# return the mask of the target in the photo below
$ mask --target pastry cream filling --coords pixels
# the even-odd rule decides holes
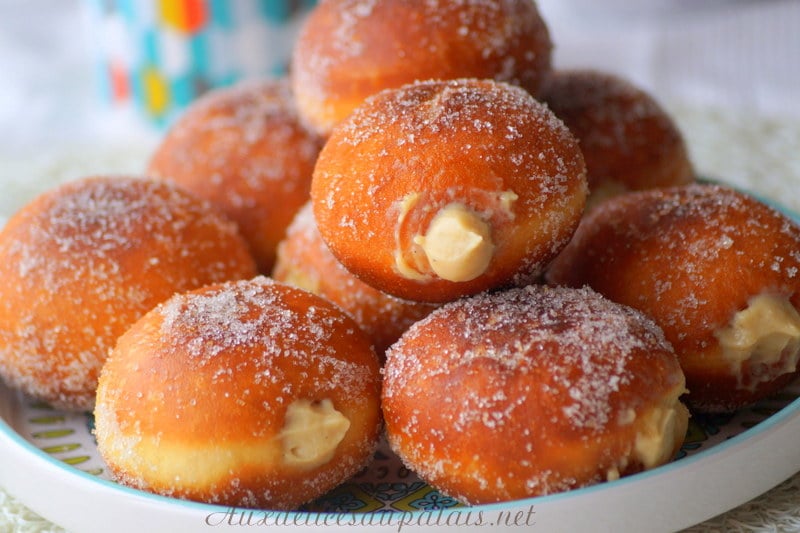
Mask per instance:
[[[420,197],[420,193],[410,193],[403,198],[399,203],[399,212],[395,232],[395,236],[396,248],[394,254],[395,267],[402,276],[408,279],[420,281],[428,279],[428,276],[424,275],[416,269],[406,260],[400,241],[400,229],[409,213],[414,208],[418,202]]]
[[[434,273],[441,278],[449,281],[460,282],[472,280],[485,272],[493,256],[494,245],[491,239],[489,224],[476,213],[460,203],[451,203],[444,207],[432,220],[426,235],[415,237],[414,242],[422,248]]]
[[[514,214],[513,209],[513,205],[519,197],[515,192],[510,190],[508,191],[504,191],[499,194],[499,198],[500,204],[505,213],[506,213],[513,218]]]
[[[675,391],[662,401],[662,403],[639,417],[639,429],[636,435],[633,456],[641,462],[645,469],[650,469],[668,462],[678,446],[683,442],[687,430],[689,414],[688,409],[680,402],[679,398],[685,391],[683,382]]]
[[[313,276],[295,267],[289,269],[284,280],[286,283],[295,287],[300,288],[315,294],[318,294],[320,290],[320,280],[315,276]]]
[[[800,314],[784,296],[764,293],[754,297],[749,302],[747,308],[735,314],[729,325],[716,331],[715,335],[719,341],[723,356],[732,366],[739,378],[739,388],[745,387],[742,377],[742,363],[747,362],[751,365],[773,365],[780,362],[779,368],[766,373],[753,373],[754,380],[748,380],[752,389],[761,381],[767,381],[785,373],[793,372],[797,369],[798,359],[800,355]]]
[[[343,414],[336,410],[329,399],[318,402],[301,399],[289,404],[284,425],[275,437],[247,442],[228,442],[221,445],[212,442],[202,445],[160,435],[143,435],[137,420],[135,427],[122,430],[112,409],[102,405],[97,411],[98,421],[97,432],[98,446],[103,449],[115,467],[123,472],[136,472],[135,479],[146,484],[180,488],[202,488],[212,484],[224,482],[242,469],[259,468],[264,472],[274,471],[274,466],[281,464],[303,470],[322,465],[333,459],[336,449],[348,430],[350,422]]]
[[[283,460],[285,464],[302,468],[312,468],[324,464],[333,458],[337,446],[343,439],[350,425],[349,420],[340,412],[335,409],[331,400],[327,399],[317,402],[301,399],[293,402],[288,406],[283,427],[276,437],[282,442]]]

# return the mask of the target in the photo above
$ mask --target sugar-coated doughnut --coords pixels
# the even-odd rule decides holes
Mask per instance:
[[[653,317],[675,348],[687,379],[687,401],[696,411],[733,411],[777,391],[797,376],[800,340],[800,228],[792,219],[750,196],[722,185],[698,184],[680,187],[629,193],[609,200],[588,214],[572,241],[545,274],[548,283],[573,286],[588,285],[613,300],[635,307]]]
[[[425,316],[438,306],[433,304],[403,300],[381,292],[355,277],[334,257],[322,239],[317,229],[310,203],[306,203],[287,230],[286,238],[280,243],[273,278],[317,294],[337,304],[353,318],[372,339],[376,351],[381,359],[385,351],[412,324]]]
[[[339,308],[316,295],[261,277],[220,284],[176,295],[144,316],[121,336],[101,373],[95,413],[98,450],[120,483],[164,495],[223,505],[289,510],[322,495],[359,471],[371,458],[380,435],[380,366],[367,336]]]
[[[145,312],[177,291],[195,288],[208,283],[255,276],[257,268],[234,224],[209,203],[169,184],[131,177],[96,176],[73,181],[42,193],[12,216],[0,233],[0,356],[0,375],[11,385],[36,398],[68,411],[92,409],[99,371],[117,337]]]
[[[300,124],[287,79],[244,82],[209,92],[192,104],[166,134],[152,155],[147,171],[150,176],[171,181],[218,205],[239,227],[249,245],[261,272],[268,275],[274,263],[276,248],[295,212],[307,201],[314,164],[323,141]]]
[[[528,284],[570,239],[582,215],[587,191],[584,162],[576,141],[564,125],[548,109],[519,87],[490,80],[463,79],[420,82],[372,95],[335,129],[318,157],[312,182],[311,196],[318,229],[334,255],[355,275],[383,292],[409,300],[441,302],[500,286]]]
[[[444,305],[410,328],[387,352],[382,400],[388,441],[404,462],[429,483],[466,504],[480,504],[550,494],[602,482],[661,465],[671,459],[682,444],[687,429],[688,411],[679,399],[684,392],[684,378],[674,352],[655,323],[639,311],[609,301],[589,289],[550,288],[535,285],[461,299]]]
[[[487,78],[516,84],[535,94],[551,66],[551,41],[548,29],[533,0],[470,1],[454,0],[325,0],[312,11],[301,29],[294,47],[290,70],[293,89],[301,116],[311,128],[325,135],[367,97],[386,88],[395,88],[418,80],[466,78]]]
[[[694,170],[682,135],[672,118],[650,94],[621,77],[597,70],[582,69],[578,70],[557,70],[550,73],[543,85],[539,96],[566,125],[578,139],[585,159],[590,193],[589,204],[593,205],[607,197],[627,191],[688,184],[695,180]]]

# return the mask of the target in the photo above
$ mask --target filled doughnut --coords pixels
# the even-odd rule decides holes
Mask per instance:
[[[313,209],[320,233],[332,252],[354,275],[381,291],[407,300],[441,302],[500,286],[523,285],[531,282],[570,239],[583,213],[587,193],[584,162],[576,140],[559,119],[521,88],[490,80],[461,80],[419,82],[373,95],[333,132],[317,159],[311,189]]]
[[[533,94],[537,92],[546,73],[550,70],[552,45],[548,29],[532,0],[515,0],[468,2],[449,0],[328,0],[321,3],[312,11],[301,29],[294,47],[290,70],[293,89],[301,116],[312,129],[326,135],[368,96],[387,88],[394,88],[419,80],[464,78],[468,77],[494,79],[519,85]]]
[[[687,401],[695,410],[715,412],[736,410],[778,390],[797,376],[800,340],[800,228],[792,219],[750,196],[722,185],[698,184],[674,188],[636,192],[611,199],[588,214],[571,243],[552,264],[546,275],[548,283],[578,287],[586,284],[615,301],[635,307],[651,316],[663,329],[668,340],[673,344],[687,379]]]
[[[98,450],[115,478],[123,484],[168,496],[228,506],[289,510],[322,495],[360,470],[372,456],[381,430],[379,363],[367,337],[351,319],[334,305],[310,293],[260,277],[215,285],[176,295],[141,318],[118,341],[101,373],[95,413]]]
[[[585,159],[590,193],[589,204],[593,205],[608,197],[627,191],[689,184],[695,180],[694,171],[681,133],[671,117],[649,93],[616,75],[595,70],[555,70],[546,78],[539,96],[567,126],[579,141]]]
[[[386,349],[412,324],[425,316],[437,306],[432,304],[402,300],[383,293],[361,281],[348,271],[330,252],[317,229],[309,202],[298,213],[287,231],[286,237],[279,246],[276,264],[272,277],[276,279],[319,295],[337,304],[349,314],[371,338],[377,354],[382,358]]]
[[[383,409],[388,441],[401,460],[427,482],[464,503],[481,504],[550,494],[595,484],[655,467],[669,461],[681,446],[687,429],[688,411],[678,398],[684,393],[684,378],[673,350],[655,323],[639,311],[614,303],[589,290],[532,286],[479,295],[446,304],[412,327],[388,351],[384,370]],[[458,334],[453,333],[453,324],[458,324]]]
[[[144,313],[176,292],[215,282],[255,276],[255,264],[234,223],[207,202],[171,185],[139,178],[97,176],[70,182],[41,194],[12,216],[0,233],[0,355],[0,374],[9,384],[38,399],[67,410],[89,410],[93,407],[99,371],[116,339]]]
[[[297,210],[307,200],[315,160],[322,145],[322,140],[300,124],[288,83],[285,79],[246,82],[209,92],[192,104],[166,134],[151,157],[147,171],[148,175],[173,182],[216,204],[238,224],[262,273],[268,274],[274,263],[277,245]]]

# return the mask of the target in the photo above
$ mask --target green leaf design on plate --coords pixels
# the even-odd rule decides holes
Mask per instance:
[[[43,439],[57,438],[72,435],[75,431],[72,429],[56,429],[52,430],[48,430],[39,432],[32,433],[32,438]]]
[[[78,443],[71,443],[69,444],[64,444],[44,447],[40,448],[45,452],[50,454],[54,454],[59,453],[76,450],[82,446]]]
[[[30,424],[40,424],[44,425],[49,424],[65,423],[65,416],[59,415],[52,415],[46,416],[37,417],[29,419]]]
[[[90,460],[92,458],[87,455],[83,456],[79,456],[68,458],[62,459],[63,462],[70,465],[74,465],[81,464]]]

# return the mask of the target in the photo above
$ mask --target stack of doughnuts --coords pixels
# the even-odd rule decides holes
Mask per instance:
[[[167,133],[149,161],[148,177],[102,185],[151,191],[146,195],[106,199],[78,184],[43,196],[14,217],[0,235],[0,261],[4,282],[0,294],[0,374],[13,386],[60,407],[95,410],[98,450],[119,482],[159,494],[226,505],[293,510],[339,485],[368,463],[382,433],[401,460],[427,482],[468,505],[545,495],[615,479],[670,462],[684,441],[690,411],[735,410],[774,393],[796,377],[800,355],[800,228],[794,221],[742,192],[698,183],[681,134],[665,111],[646,92],[607,72],[554,70],[548,28],[531,0],[326,0],[310,13],[296,44],[288,78],[219,89],[197,102]]]

